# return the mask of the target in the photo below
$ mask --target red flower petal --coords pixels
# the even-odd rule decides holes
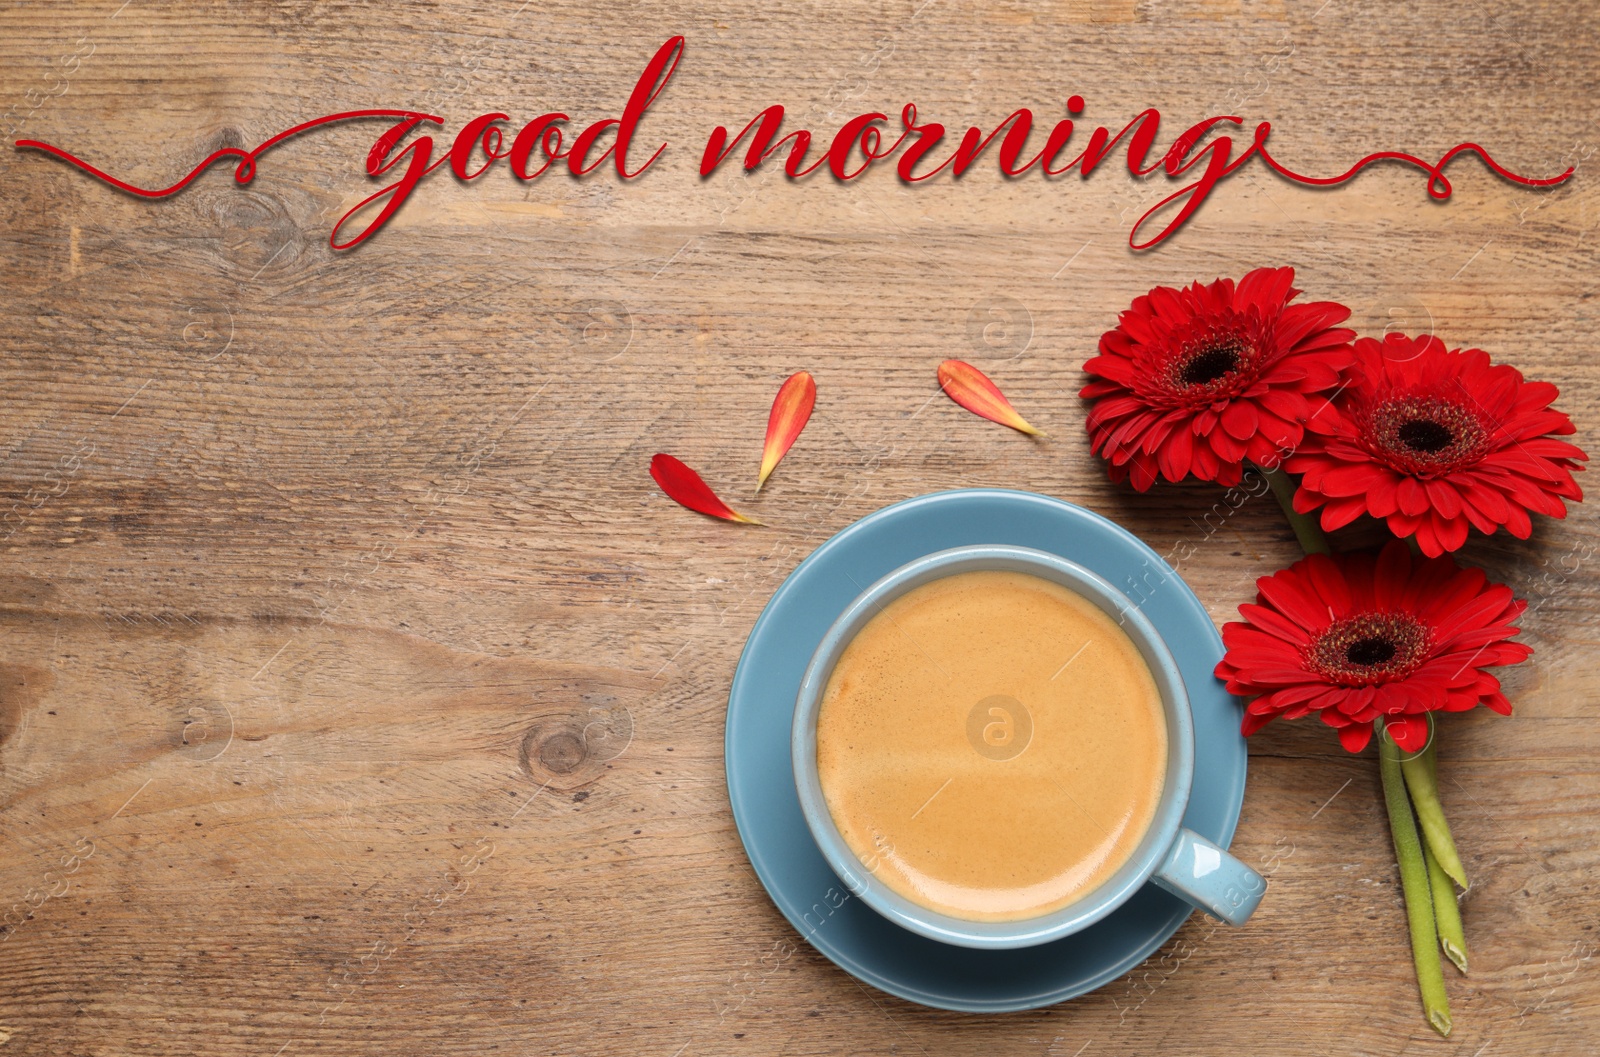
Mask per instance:
[[[1240,628],[1252,626],[1270,635],[1297,645],[1303,645],[1311,641],[1311,635],[1304,627],[1283,616],[1271,608],[1247,603],[1239,607],[1241,615],[1246,617],[1248,624],[1230,623],[1227,628]]]
[[[1354,521],[1366,511],[1366,505],[1360,496],[1335,499],[1327,501],[1320,518],[1322,526],[1326,531],[1333,531],[1343,527]]]
[[[1241,732],[1244,736],[1248,736],[1256,732],[1268,723],[1274,716],[1266,716],[1254,715],[1246,713],[1241,723]]]
[[[758,492],[805,427],[814,407],[816,395],[816,386],[810,372],[800,371],[788,378],[779,389],[770,411],[757,487]]]
[[[1447,480],[1431,479],[1424,482],[1425,492],[1435,514],[1448,519],[1454,519],[1461,515],[1463,503],[1459,492],[1454,489]]]
[[[1192,464],[1194,441],[1192,430],[1186,425],[1173,431],[1172,435],[1162,447],[1158,457],[1158,461],[1162,474],[1170,480],[1182,479]]]
[[[936,371],[940,386],[957,404],[984,418],[1034,436],[1045,436],[1043,432],[1030,425],[1012,406],[997,386],[978,369],[965,362],[951,359],[941,363]]]
[[[1264,604],[1270,604],[1288,618],[1308,629],[1321,630],[1333,617],[1327,604],[1319,599],[1308,579],[1289,574],[1302,564],[1296,562],[1296,566],[1269,577],[1258,579],[1257,584],[1260,600]],[[1320,560],[1325,556],[1317,555]]]
[[[1419,481],[1411,477],[1402,477],[1397,485],[1396,500],[1399,511],[1409,516],[1420,516],[1428,511],[1428,503],[1425,489]]]
[[[1373,580],[1373,607],[1381,611],[1391,611],[1403,605],[1405,594],[1404,588],[1410,577],[1412,563],[1409,550],[1403,542],[1396,540],[1385,545],[1379,554]]]
[[[1442,549],[1447,552],[1458,550],[1466,541],[1468,534],[1468,523],[1464,518],[1446,516],[1436,510],[1431,512],[1432,530]]]
[[[1407,753],[1414,753],[1419,751],[1426,745],[1428,733],[1428,722],[1424,715],[1401,715],[1390,718],[1385,724],[1386,730],[1400,749]]]
[[[668,496],[688,509],[713,517],[748,524],[761,524],[754,519],[733,510],[718,497],[695,471],[671,455],[658,453],[651,460],[650,475]]]
[[[1512,714],[1512,707],[1505,697],[1499,693],[1495,693],[1484,699],[1484,705],[1497,713],[1508,716]]]
[[[1217,458],[1219,469],[1228,465],[1241,463],[1249,448],[1247,443],[1232,436],[1229,432],[1225,421],[1227,416],[1223,415],[1224,424],[1222,429],[1213,430],[1206,439]],[[1247,406],[1240,404],[1236,404],[1232,406]]]
[[[1232,437],[1242,441],[1247,440],[1254,435],[1259,425],[1259,419],[1255,406],[1247,400],[1235,400],[1222,412],[1221,419],[1224,430]]]
[[[1364,749],[1370,740],[1373,730],[1371,721],[1363,723],[1357,723],[1342,727],[1338,730],[1338,737],[1343,747],[1351,753],[1359,753]]]

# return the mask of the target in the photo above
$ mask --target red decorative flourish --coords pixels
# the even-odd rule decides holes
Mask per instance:
[[[336,113],[304,122],[276,135],[251,150],[230,147],[217,150],[194,167],[187,175],[168,187],[156,189],[141,188],[110,175],[64,150],[44,142],[26,139],[17,141],[15,145],[18,149],[34,149],[50,154],[78,167],[119,190],[145,198],[164,198],[181,191],[219,160],[230,157],[242,159],[235,171],[235,181],[242,185],[252,182],[256,173],[256,160],[269,150],[290,138],[314,128],[338,122],[375,117],[396,117],[409,119],[400,126],[408,129],[423,120],[442,125],[444,118],[409,110],[369,109]]]
[[[785,114],[783,105],[768,106],[734,135],[720,125],[708,137],[699,172],[708,177],[749,136],[742,167],[752,171],[787,146],[784,173],[795,179],[826,166],[838,180],[851,180],[902,148],[897,175],[908,184],[924,181],[948,168],[959,178],[997,139],[999,168],[1011,178],[1037,167],[1047,179],[1077,168],[1086,179],[1127,136],[1126,163],[1130,175],[1143,176],[1162,170],[1173,180],[1201,167],[1194,179],[1144,212],[1129,232],[1129,247],[1148,250],[1180,229],[1199,209],[1217,185],[1257,155],[1270,170],[1294,183],[1322,187],[1344,184],[1372,164],[1395,161],[1424,171],[1430,197],[1446,201],[1454,190],[1443,170],[1458,156],[1471,152],[1499,177],[1527,187],[1549,187],[1570,179],[1576,167],[1548,179],[1522,176],[1498,164],[1484,148],[1474,143],[1458,143],[1434,162],[1397,150],[1368,154],[1337,176],[1320,177],[1299,173],[1275,159],[1267,149],[1272,123],[1258,122],[1251,141],[1235,159],[1233,137],[1213,134],[1221,126],[1244,126],[1242,116],[1209,116],[1187,129],[1154,162],[1147,162],[1159,130],[1161,114],[1155,107],[1142,110],[1118,132],[1096,126],[1079,154],[1061,164],[1076,131],[1070,117],[1054,123],[1037,155],[1023,161],[1033,129],[1033,111],[1020,107],[989,131],[971,126],[948,158],[918,173],[918,167],[945,137],[945,125],[919,121],[914,102],[901,109],[899,137],[887,143],[889,115],[870,111],[845,120],[820,156],[806,165],[813,141],[812,132],[801,128],[780,136]],[[566,145],[562,127],[569,119],[563,112],[534,117],[506,147],[505,113],[484,113],[460,128],[447,158],[462,180],[476,179],[504,157],[518,179],[533,180],[562,158],[575,178],[593,173],[611,155],[622,179],[636,178],[660,156],[665,144],[637,169],[628,168],[627,153],[638,123],[669,83],[685,49],[684,37],[675,35],[661,46],[643,71],[620,117],[595,121]],[[17,148],[40,150],[128,193],[157,199],[178,192],[220,158],[239,157],[235,180],[246,184],[254,177],[256,159],[268,149],[301,132],[337,121],[384,116],[403,119],[375,143],[367,159],[367,173],[375,178],[407,159],[399,179],[358,204],[336,224],[329,243],[336,249],[350,248],[376,233],[403,203],[417,183],[447,160],[432,160],[432,137],[420,135],[391,157],[403,138],[422,122],[443,123],[439,117],[408,110],[362,110],[330,115],[299,124],[249,151],[236,148],[217,150],[175,185],[149,190],[122,181],[60,148],[35,140],[17,140]],[[381,201],[383,209],[357,234],[341,242],[338,232],[355,214]],[[1141,231],[1171,205],[1178,211],[1152,235],[1141,239]],[[1077,117],[1086,107],[1081,95],[1069,98],[1066,112]],[[590,159],[600,137],[614,129],[615,142]],[[526,163],[536,149],[545,161],[531,172]],[[485,160],[473,168],[474,154],[481,148]]]

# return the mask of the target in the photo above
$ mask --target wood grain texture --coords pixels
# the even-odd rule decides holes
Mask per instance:
[[[1040,1012],[986,1018],[929,1011],[862,987],[803,945],[771,973],[762,954],[799,938],[769,903],[742,853],[722,784],[722,714],[742,640],[776,584],[823,538],[878,506],[940,488],[991,484],[1055,494],[1123,521],[1163,553],[1183,537],[1200,546],[1182,570],[1220,624],[1294,548],[1270,500],[1253,500],[1210,530],[1213,489],[1169,486],[1142,496],[1108,485],[1082,434],[1078,369],[1119,309],[1147,287],[1291,262],[1309,296],[1348,302],[1363,332],[1429,329],[1556,383],[1590,450],[1600,424],[1596,346],[1600,13],[1585,1],[1396,5],[1314,0],[810,3],[168,4],[98,0],[0,11],[0,103],[23,134],[75,148],[126,180],[167,183],[219,145],[248,144],[327,111],[426,105],[458,123],[483,111],[615,115],[645,59],[671,33],[688,35],[685,64],[648,121],[669,152],[644,178],[431,180],[380,237],[344,256],[326,248],[329,226],[370,189],[360,170],[372,127],[322,131],[272,153],[247,189],[220,169],[161,204],[116,194],[41,157],[0,150],[0,509],[14,510],[0,556],[0,904],[32,910],[0,943],[0,1054],[1173,1054],[1588,1055],[1600,1021],[1600,735],[1595,734],[1598,515],[1540,521],[1531,541],[1475,537],[1464,555],[1529,597],[1533,661],[1508,676],[1517,716],[1453,716],[1443,746],[1443,795],[1474,887],[1463,903],[1474,972],[1448,979],[1457,1033],[1438,1041],[1419,1015],[1373,759],[1347,757],[1319,724],[1278,725],[1257,737],[1236,852],[1272,874],[1272,893],[1246,929],[1192,919],[1157,959],[1089,997]],[[1521,190],[1462,161],[1449,204],[1430,203],[1416,175],[1379,167],[1337,192],[1298,189],[1251,169],[1225,184],[1184,233],[1144,255],[1127,250],[1129,224],[1171,188],[1104,170],[1091,179],[1003,181],[990,166],[908,189],[886,168],[851,183],[694,172],[707,131],[777,101],[813,130],[914,99],[925,119],[990,125],[1023,104],[1053,118],[1075,91],[1107,125],[1159,105],[1174,130],[1215,112],[1273,120],[1277,155],[1303,172],[1335,172],[1376,148],[1432,154],[1473,139],[1517,172],[1578,174],[1550,192]],[[1037,444],[935,398],[934,365],[952,355],[977,363],[1052,440]],[[805,367],[820,388],[813,422],[758,498],[751,498],[769,401],[781,379]],[[771,527],[751,530],[689,515],[659,495],[645,472],[652,452],[672,451]]]

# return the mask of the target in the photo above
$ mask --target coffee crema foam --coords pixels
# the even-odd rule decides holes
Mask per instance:
[[[954,574],[910,590],[871,618],[844,649],[823,693],[816,732],[820,784],[831,816],[850,849],[889,888],[921,906],[970,921],[1011,921],[1036,917],[1066,906],[1096,889],[1132,856],[1151,823],[1162,794],[1168,752],[1166,723],[1156,682],[1131,638],[1093,602],[1058,584],[1023,572],[981,571]]]

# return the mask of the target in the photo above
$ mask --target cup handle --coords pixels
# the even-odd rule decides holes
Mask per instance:
[[[1231,925],[1241,925],[1252,915],[1262,899],[1267,883],[1263,876],[1212,842],[1187,829],[1180,829],[1169,851],[1151,878],[1156,885]]]

